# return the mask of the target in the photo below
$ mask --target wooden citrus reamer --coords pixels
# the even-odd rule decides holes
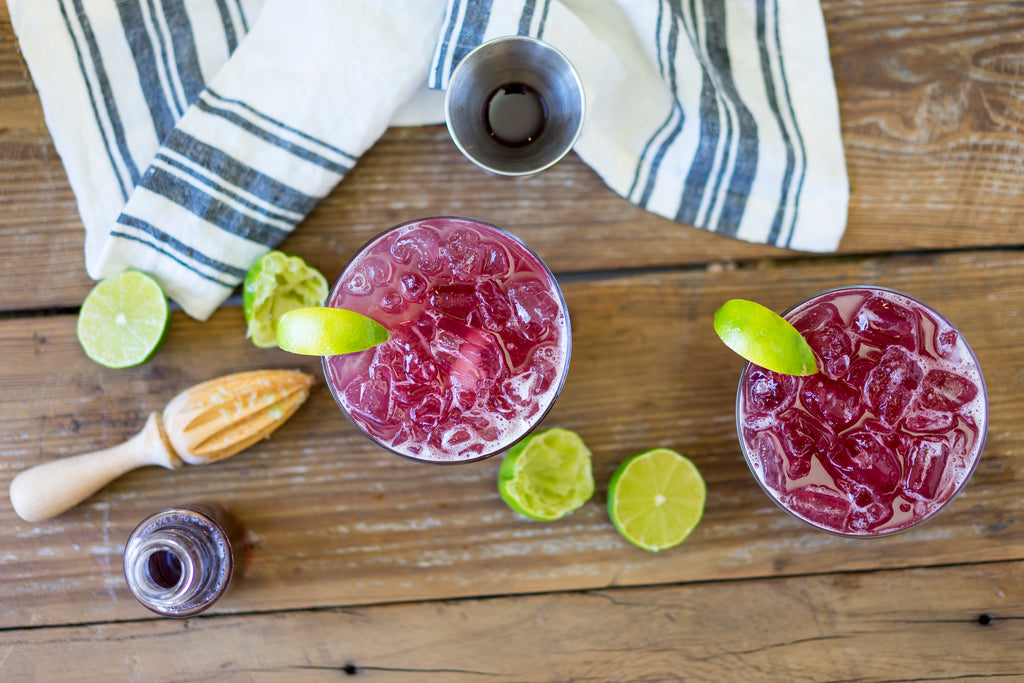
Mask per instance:
[[[10,484],[10,497],[16,513],[28,522],[41,521],[60,514],[87,498],[118,477],[138,467],[156,465],[176,470],[185,464],[200,465],[215,462],[235,454],[267,436],[289,418],[308,396],[314,377],[298,371],[280,370],[256,370],[228,375],[198,384],[176,395],[160,413],[152,412],[141,431],[125,443],[109,448],[45,463],[19,473]]]

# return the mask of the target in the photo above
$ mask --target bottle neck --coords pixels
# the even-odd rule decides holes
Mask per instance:
[[[234,567],[230,541],[222,526],[214,519],[198,509],[181,508],[166,510],[149,517],[138,526],[126,543],[124,555],[124,573],[129,589],[144,606],[163,616],[184,617],[203,611],[219,598],[232,578]]]
[[[210,565],[212,558],[200,539],[193,534],[172,528],[165,528],[154,531],[134,545],[130,556],[126,555],[126,575],[137,597],[148,606],[179,607],[186,604],[202,590],[205,578],[211,571]]]

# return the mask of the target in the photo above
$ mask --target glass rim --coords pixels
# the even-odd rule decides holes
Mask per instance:
[[[989,420],[989,404],[987,387],[980,364],[974,351],[958,327],[954,325],[942,314],[933,307],[913,295],[885,286],[862,284],[839,286],[825,289],[804,298],[783,311],[780,316],[784,318],[790,313],[807,303],[822,296],[839,292],[863,290],[887,292],[906,298],[932,313],[955,330],[967,350],[979,377],[984,406],[983,421],[980,425],[975,456],[962,482],[946,500],[918,520],[904,527],[881,533],[848,533],[826,527],[800,516],[780,501],[777,495],[765,485],[752,463],[742,431],[741,408],[744,381],[752,367],[760,367],[750,361],[746,362],[740,374],[736,394],[734,414],[737,436],[744,460],[755,481],[773,503],[793,518],[816,530],[844,538],[862,539],[885,538],[917,528],[933,519],[957,498],[966,487],[980,463],[987,439]]]
[[[557,278],[541,257],[522,238],[508,230],[484,220],[458,215],[432,215],[398,223],[376,234],[355,251],[343,267],[332,284],[327,299],[328,303],[332,299],[344,275],[365,251],[393,232],[405,227],[434,220],[453,220],[466,222],[487,228],[515,242],[535,259],[549,279],[557,296],[557,302],[565,320],[565,361],[555,389],[545,407],[524,421],[529,425],[518,437],[506,442],[502,440],[500,448],[488,450],[475,457],[445,460],[421,458],[397,450],[384,444],[377,438],[370,434],[352,417],[339,398],[338,390],[330,380],[328,372],[328,356],[321,357],[321,365],[326,383],[338,407],[347,420],[365,438],[376,446],[389,453],[413,462],[440,465],[458,465],[482,461],[507,450],[531,434],[549,413],[559,398],[569,373],[572,351],[572,331],[568,307]]]

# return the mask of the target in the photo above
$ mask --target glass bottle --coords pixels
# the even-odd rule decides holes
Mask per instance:
[[[223,595],[234,578],[241,577],[247,548],[243,527],[224,506],[213,504],[196,504],[165,509],[146,518],[133,531],[126,544],[124,554],[124,573],[129,589],[142,605],[162,616],[182,618],[192,616],[205,610]]]

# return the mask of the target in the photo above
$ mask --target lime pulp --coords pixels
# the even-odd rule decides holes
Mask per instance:
[[[552,521],[563,517],[578,509],[592,497],[595,486],[592,472],[591,453],[577,433],[561,428],[550,428],[528,436],[510,449],[499,470],[498,489],[502,498],[511,509],[528,518],[540,521]]]
[[[265,348],[277,346],[276,333],[277,322],[284,313],[297,308],[323,305],[328,293],[328,283],[320,272],[306,263],[302,258],[285,254],[279,251],[270,251],[258,259],[247,272],[243,285],[243,310],[247,325],[247,335],[257,347]]]

